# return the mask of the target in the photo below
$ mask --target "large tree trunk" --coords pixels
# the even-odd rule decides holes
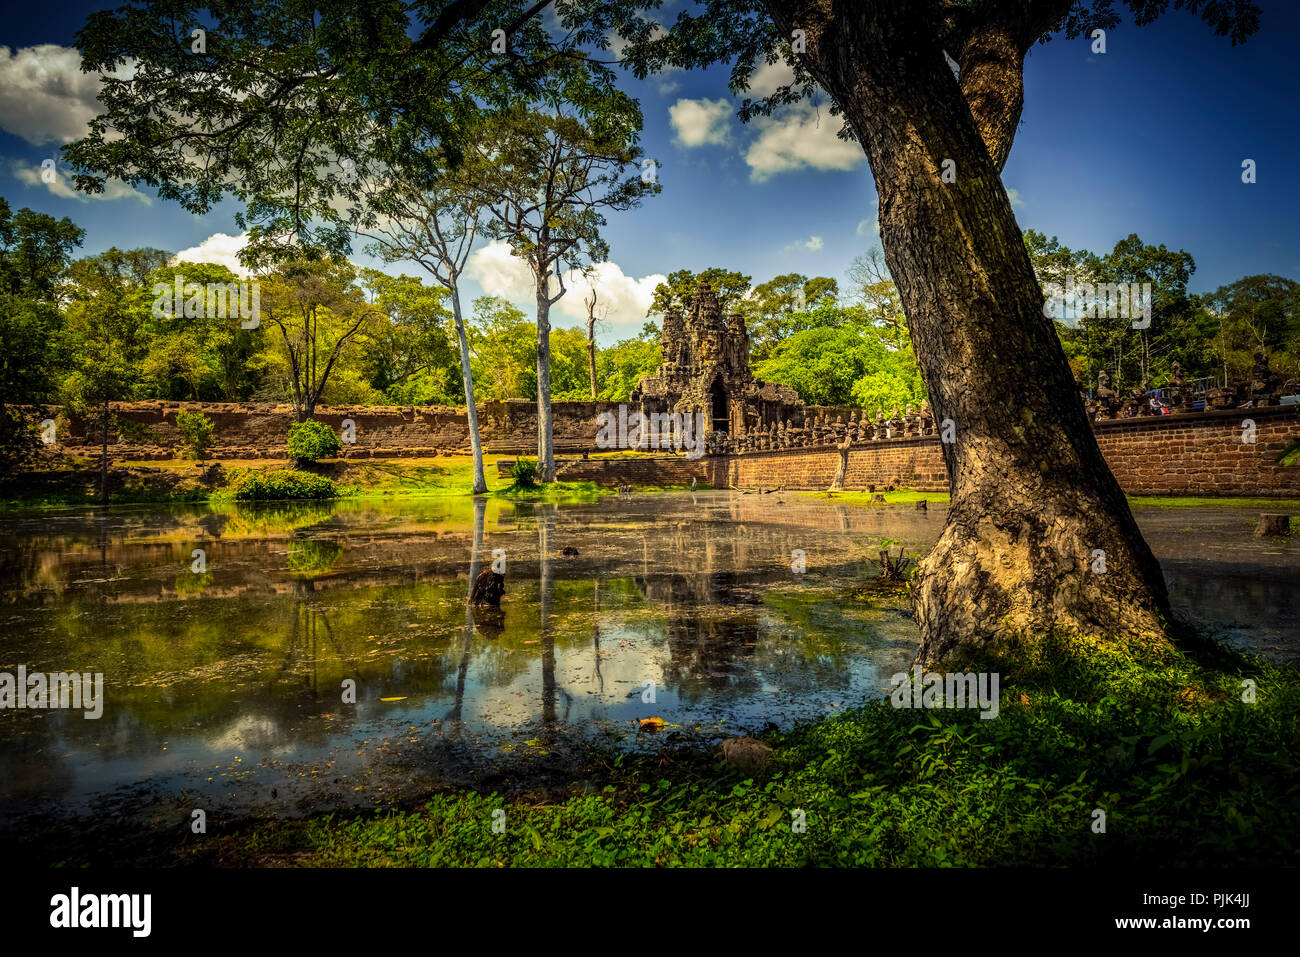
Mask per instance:
[[[474,467],[474,481],[473,494],[480,495],[487,492],[483,460],[483,455],[478,423],[470,354],[462,313],[458,288],[453,286],[451,293],[453,312],[453,319],[459,345],[464,392],[466,397],[467,423]]]
[[[915,614],[923,636],[917,661],[926,664],[994,652],[1009,638],[1038,638],[1053,629],[1164,641],[1170,612],[1161,570],[1144,541],[1088,423],[1051,321],[1042,314],[1043,301],[1000,177],[957,80],[947,65],[925,4],[907,0],[831,4],[806,0],[767,0],[781,30],[805,29],[809,69],[845,112],[870,161],[878,189],[882,241],[887,262],[899,289],[937,423],[951,420],[956,441],[943,444],[953,499],[941,538],[920,565],[913,590]],[[946,159],[955,161],[956,182],[942,181]]]
[[[538,479],[544,482],[554,482],[556,477],[554,457],[550,370],[549,313],[550,304],[549,285],[549,273],[543,273],[536,277],[537,333],[537,407],[538,445]]]

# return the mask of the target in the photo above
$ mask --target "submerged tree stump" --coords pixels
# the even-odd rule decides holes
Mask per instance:
[[[1285,514],[1267,513],[1262,513],[1255,534],[1259,536],[1285,536],[1290,534],[1290,516]]]
[[[479,574],[473,585],[470,601],[470,605],[477,606],[485,604],[495,607],[499,607],[501,599],[505,592],[504,581],[504,576],[488,568]]]

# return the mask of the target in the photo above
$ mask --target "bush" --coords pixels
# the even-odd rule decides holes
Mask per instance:
[[[297,461],[311,462],[324,458],[336,457],[341,448],[341,441],[332,429],[324,423],[314,420],[308,420],[293,425],[289,430],[287,446],[290,457]]]
[[[238,480],[233,487],[234,498],[239,501],[260,501],[298,499],[326,499],[335,497],[338,492],[337,486],[328,478],[294,470],[278,470],[269,472],[251,472]]]
[[[537,466],[535,461],[523,458],[517,458],[512,466],[511,473],[515,486],[529,488],[536,486]]]
[[[212,447],[214,424],[210,418],[202,413],[188,410],[180,410],[176,417],[176,426],[181,436],[182,443],[188,455],[202,462]]]

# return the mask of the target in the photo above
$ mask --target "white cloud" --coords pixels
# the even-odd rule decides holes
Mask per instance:
[[[729,138],[728,120],[734,110],[726,99],[679,99],[669,110],[671,123],[677,135],[676,142],[685,147],[696,147],[711,144],[725,144]]]
[[[38,146],[50,143],[66,143],[85,135],[89,121],[102,109],[96,99],[101,87],[101,75],[81,72],[81,54],[74,48],[48,44],[12,50],[7,46],[0,46],[0,127]],[[129,76],[134,70],[128,64],[114,75]]]
[[[762,182],[777,174],[809,167],[821,170],[852,170],[865,163],[865,156],[859,143],[838,138],[837,134],[843,124],[841,120],[816,109],[813,105],[805,103],[788,108],[781,118],[764,117],[756,118],[753,124],[760,130],[759,135],[746,152],[745,161],[751,167],[751,180]]]
[[[215,233],[198,245],[178,252],[173,259],[172,264],[182,262],[211,263],[225,266],[241,277],[249,275],[248,270],[239,262],[238,255],[250,239],[246,232],[235,237],[224,233]]]
[[[753,98],[771,96],[779,87],[792,84],[794,77],[793,68],[783,60],[779,60],[774,63],[762,63],[754,72],[750,78],[748,94]]]
[[[138,200],[146,205],[151,205],[152,201],[150,197],[120,180],[106,180],[103,192],[96,194],[81,192],[74,189],[66,172],[56,166],[56,174],[52,182],[45,182],[42,178],[43,170],[40,166],[15,160],[11,164],[11,173],[19,182],[33,186],[43,185],[52,194],[59,197],[87,202],[93,199],[104,200],[114,200],[128,198]]]
[[[566,316],[585,323],[586,311],[582,301],[590,296],[593,285],[597,294],[596,315],[604,317],[606,326],[612,328],[618,338],[640,330],[653,297],[654,289],[661,283],[668,282],[664,274],[652,274],[638,279],[625,274],[617,263],[607,261],[594,266],[589,277],[575,272],[566,277],[567,294],[555,306]]]
[[[1013,209],[1024,207],[1025,204],[1020,195],[1018,190],[1014,188],[1007,188],[1007,192],[1011,205]]]
[[[470,255],[464,274],[479,283],[485,293],[502,297],[513,302],[532,302],[534,298],[534,287],[529,268],[525,261],[513,255],[507,242],[495,240],[477,249]]]
[[[653,274],[639,278],[626,275],[616,262],[604,262],[593,265],[589,277],[573,270],[565,276],[566,294],[552,307],[552,324],[585,322],[586,314],[583,299],[589,297],[593,285],[597,293],[597,316],[603,316],[606,328],[620,338],[638,330],[645,320],[656,286],[668,280],[664,274]],[[465,275],[479,284],[487,294],[500,296],[524,308],[525,314],[532,316],[535,296],[532,278],[527,263],[511,254],[509,244],[495,240],[471,253]]]
[[[820,250],[823,246],[823,239],[819,236],[813,235],[805,242],[802,244],[807,248],[814,251]]]

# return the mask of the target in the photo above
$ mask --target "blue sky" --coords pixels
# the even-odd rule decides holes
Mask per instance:
[[[1251,273],[1274,273],[1300,280],[1300,180],[1294,42],[1300,35],[1300,4],[1265,0],[1261,32],[1236,49],[1192,15],[1175,12],[1142,29],[1126,23],[1108,34],[1106,54],[1092,54],[1089,41],[1056,39],[1033,49],[1026,62],[1026,106],[1005,176],[1020,224],[1059,237],[1064,244],[1103,252],[1128,233],[1192,253],[1198,266],[1190,288],[1203,292]],[[646,114],[642,145],[659,163],[663,191],[637,210],[610,216],[611,263],[599,273],[602,298],[613,311],[601,338],[608,342],[638,328],[655,278],[674,270],[718,265],[743,271],[759,282],[789,271],[843,278],[854,257],[880,242],[874,231],[875,189],[859,147],[834,141],[836,122],[824,109],[798,108],[746,127],[736,119],[723,68],[626,81]],[[71,37],[95,4],[53,0],[5,12],[0,32],[0,193],[12,204],[71,218],[88,231],[83,253],[145,245],[170,249],[232,250],[211,236],[237,233],[232,202],[198,218],[144,190],[147,202],[120,189],[118,199],[87,199],[57,194],[39,180],[39,162],[83,127],[93,103],[95,80],[76,73]],[[498,248],[476,253],[469,292],[501,292],[531,310],[514,263]],[[573,325],[582,311],[580,289],[557,305],[553,325]],[[1241,183],[1241,163],[1248,157],[1257,163],[1257,183]]]

